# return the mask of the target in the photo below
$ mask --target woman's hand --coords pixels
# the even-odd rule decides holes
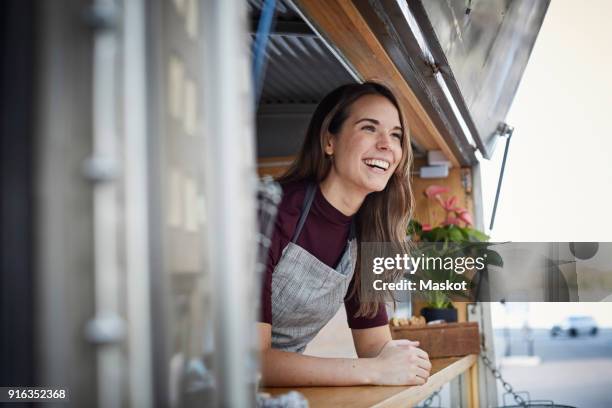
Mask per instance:
[[[414,341],[406,340],[391,340],[384,345],[377,357],[374,358],[375,366],[374,384],[379,385],[421,385],[425,383],[430,374],[431,366],[427,353],[418,347],[419,343]]]

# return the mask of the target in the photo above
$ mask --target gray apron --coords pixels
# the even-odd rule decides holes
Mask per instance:
[[[317,189],[316,184],[310,184],[307,189],[300,217],[292,239],[283,250],[281,257],[272,274],[272,293],[271,297],[272,313],[272,348],[302,353],[307,345],[319,331],[337,312],[341,306],[354,273],[357,250],[353,223],[346,247],[340,261],[335,269],[328,266],[307,251],[296,244],[297,240],[306,220]]]

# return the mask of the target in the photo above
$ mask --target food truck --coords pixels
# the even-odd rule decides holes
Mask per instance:
[[[44,386],[66,390],[74,406],[128,407],[254,406],[266,396],[277,397],[293,390],[258,386],[258,357],[254,328],[260,268],[256,192],[260,176],[280,176],[292,162],[301,145],[308,121],[321,97],[341,84],[377,81],[394,90],[406,115],[414,157],[411,179],[416,201],[414,218],[423,224],[437,225],[444,214],[422,195],[431,184],[445,187],[472,216],[475,229],[484,230],[480,164],[508,142],[513,130],[505,119],[543,21],[550,0],[439,1],[435,0],[264,0],[60,0],[52,2],[8,0],[3,24],[2,123],[2,202],[1,225],[3,235],[0,308],[11,312],[2,316],[1,386]],[[494,406],[498,404],[490,309],[486,302],[456,303],[459,337],[476,329],[476,351],[457,356],[458,349],[435,361],[427,385],[399,387],[331,387],[296,389],[311,406],[413,406],[443,390],[451,406]],[[353,352],[340,310],[316,341],[339,354]],[[422,304],[412,301],[407,315],[394,317],[408,321],[419,316]]]

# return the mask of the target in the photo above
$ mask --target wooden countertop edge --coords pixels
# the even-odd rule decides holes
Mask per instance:
[[[312,407],[326,407],[337,406],[340,400],[342,404],[363,407],[401,407],[412,406],[425,399],[441,387],[469,369],[477,362],[478,355],[473,354],[462,357],[457,357],[434,359],[434,368],[441,363],[443,368],[431,375],[426,384],[419,386],[369,386],[335,387],[264,387],[260,391],[274,395],[285,393],[292,390],[302,393]],[[349,403],[347,399],[347,392],[351,393],[349,399],[358,399]],[[358,396],[366,394],[365,401]],[[336,400],[333,405],[330,400]],[[443,360],[451,360],[451,362]]]
[[[394,395],[391,397],[372,406],[378,408],[404,407],[408,404],[415,404],[425,399],[443,385],[449,382],[457,376],[468,370],[470,367],[476,363],[478,356],[474,354],[468,355],[453,363],[434,374],[430,376],[426,384],[419,386],[410,387],[403,391]]]

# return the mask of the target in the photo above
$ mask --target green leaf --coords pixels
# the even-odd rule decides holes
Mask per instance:
[[[414,220],[410,220],[407,230],[407,235],[415,235],[413,234],[420,235],[422,232],[422,225],[417,221],[413,219]]]
[[[427,242],[435,242],[434,235],[434,233],[435,229],[425,232],[422,232],[420,237],[422,241]]]
[[[434,242],[443,242],[448,240],[448,231],[444,228],[439,227],[432,230],[434,237]]]
[[[450,228],[448,231],[448,237],[450,241],[455,242],[460,242],[464,241],[464,236],[461,231],[457,228]]]
[[[474,238],[479,241],[488,241],[490,237],[482,232],[475,229],[470,228],[466,228],[466,232],[469,236]]]
[[[471,239],[470,235],[467,228],[459,227],[458,229],[461,233],[464,238],[463,240],[466,241],[470,241]]]
[[[486,264],[491,265],[502,267],[503,267],[503,258],[496,251],[488,249],[485,252],[487,258],[486,260]]]

